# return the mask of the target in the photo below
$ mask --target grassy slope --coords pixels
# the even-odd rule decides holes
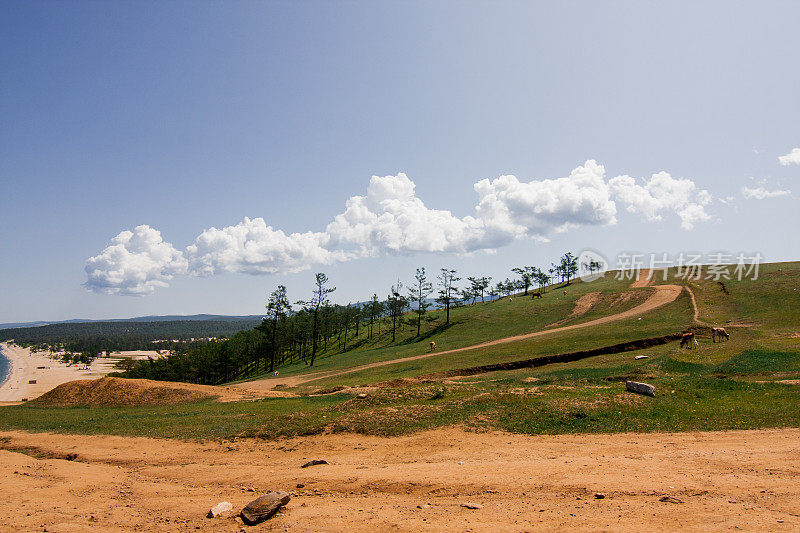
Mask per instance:
[[[713,281],[692,281],[703,321],[727,326],[732,341],[715,344],[702,334],[698,350],[680,350],[675,342],[637,352],[601,356],[573,363],[481,375],[455,380],[416,383],[403,388],[381,388],[362,400],[345,393],[322,396],[227,404],[206,403],[150,409],[137,408],[51,409],[24,406],[0,409],[0,427],[36,430],[193,438],[256,435],[265,437],[335,431],[393,434],[452,423],[530,433],[688,430],[794,426],[800,424],[800,386],[781,382],[800,379],[800,338],[792,336],[800,330],[800,262],[763,266],[761,280],[726,283],[727,294]],[[368,383],[399,377],[409,377],[433,371],[579,349],[672,332],[691,322],[691,308],[686,296],[639,319],[624,321],[601,327],[560,333],[504,345],[387,366],[312,383],[314,387]],[[431,338],[449,348],[530,331],[567,316],[579,294],[596,290],[623,291],[626,284],[612,280],[571,286],[567,301],[557,291],[536,302],[517,299],[457,310],[457,324]],[[322,358],[316,371],[422,353],[425,345],[408,343],[393,347],[363,347],[350,353]],[[624,379],[642,379],[657,386],[657,397],[647,398],[624,392]],[[577,320],[586,321],[610,310],[600,309]],[[635,360],[634,355],[649,355],[648,359]],[[293,372],[307,371],[299,366]]]
[[[398,330],[395,343],[391,343],[390,323],[382,322],[380,335],[375,331],[372,340],[363,329],[358,338],[348,341],[349,351],[342,354],[331,349],[318,357],[314,367],[310,368],[303,363],[281,368],[280,372],[283,376],[342,369],[378,361],[390,360],[427,353],[429,341],[435,341],[439,351],[468,346],[500,338],[538,331],[557,321],[568,318],[579,298],[589,292],[602,292],[603,300],[585,315],[566,322],[562,325],[584,322],[629,309],[642,302],[653,290],[648,288],[628,289],[630,281],[613,279],[610,277],[590,283],[575,282],[566,288],[567,295],[562,294],[564,289],[552,289],[545,293],[542,299],[533,300],[529,297],[516,296],[492,302],[478,303],[451,310],[451,324],[445,325],[444,310],[429,311],[423,321],[420,338],[416,337],[416,326],[404,325],[402,329]],[[618,294],[628,291],[632,297],[623,303],[615,302]],[[484,359],[478,357],[477,361],[498,362],[494,358]],[[510,353],[506,350],[499,354],[505,357]],[[405,318],[410,321],[414,317],[410,313]],[[524,347],[520,353],[528,353]],[[483,355],[495,353],[484,351]],[[459,355],[453,357],[464,357],[464,353]]]

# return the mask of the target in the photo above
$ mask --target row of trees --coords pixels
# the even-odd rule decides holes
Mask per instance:
[[[541,292],[556,278],[568,284],[577,272],[577,259],[568,252],[547,270],[532,266],[525,266],[512,269],[518,278],[505,280],[492,285],[492,277],[469,276],[464,284],[455,269],[441,268],[435,279],[431,279],[425,268],[416,269],[413,280],[407,287],[399,280],[392,285],[387,296],[381,299],[376,292],[368,301],[343,306],[330,303],[330,296],[336,289],[324,273],[317,273],[310,299],[291,303],[285,285],[280,285],[269,294],[266,309],[267,313],[260,325],[252,330],[238,333],[228,341],[212,342],[180,355],[138,363],[124,375],[132,377],[189,381],[213,384],[276,370],[284,365],[302,361],[312,367],[320,353],[341,353],[365,343],[384,332],[388,343],[397,343],[397,333],[408,327],[415,337],[421,337],[424,317],[432,307],[436,306],[444,311],[444,325],[450,324],[450,311],[454,307],[492,300],[523,291],[527,295],[531,287],[538,287]]]

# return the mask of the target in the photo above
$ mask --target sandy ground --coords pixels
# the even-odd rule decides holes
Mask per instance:
[[[164,357],[169,354],[166,350],[162,351],[150,350],[147,351],[141,350],[135,351],[123,351],[111,352],[110,356],[113,357],[124,358],[136,360],[142,360],[150,358],[157,359]]]
[[[118,359],[112,358],[97,358],[87,371],[82,365],[76,365],[68,366],[64,363],[50,358],[48,354],[42,353],[32,354],[30,350],[6,343],[1,343],[3,354],[10,359],[12,365],[10,377],[0,388],[0,404],[11,402],[18,402],[24,399],[33,399],[61,384],[78,379],[94,379],[102,377],[108,373],[116,370],[112,367]]]
[[[630,286],[632,288],[638,288],[645,287],[649,286],[656,277],[653,272],[649,269],[640,269],[637,275],[637,279],[632,282]]]
[[[655,291],[644,302],[628,310],[582,323],[547,329],[520,335],[507,337],[456,349],[429,352],[418,355],[371,363],[340,370],[309,373],[294,376],[274,377],[239,383],[231,386],[255,391],[270,390],[277,386],[284,387],[293,387],[322,378],[326,378],[392,364],[417,360],[434,356],[438,356],[518,341],[565,331],[597,326],[641,315],[674,301],[681,294],[683,287],[676,285],[658,285],[652,287]],[[636,280],[630,287],[646,287],[650,282],[650,270],[642,270]]]
[[[800,429],[699,433],[560,436],[524,436],[495,432],[478,434],[447,428],[392,439],[354,435],[325,435],[268,442],[253,440],[196,443],[106,436],[78,436],[0,432],[0,478],[5,488],[0,514],[0,531],[37,531],[70,532],[94,529],[105,531],[238,531],[242,526],[233,518],[204,519],[210,506],[229,500],[237,511],[263,491],[284,490],[295,494],[282,513],[249,531],[513,531],[573,530],[584,531],[650,531],[698,530],[800,531]],[[301,469],[300,465],[311,459],[326,459],[330,464]],[[466,509],[462,503],[478,503],[479,509]],[[75,461],[55,458],[77,453]]]
[[[573,310],[569,316],[546,326],[546,328],[560,326],[576,318],[578,318],[584,315],[600,300],[601,292],[597,291],[598,292],[591,292],[583,295],[576,300]]]

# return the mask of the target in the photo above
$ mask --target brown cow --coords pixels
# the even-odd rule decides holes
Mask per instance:
[[[429,344],[430,348],[430,352],[435,351],[436,347],[436,343],[432,341]]]
[[[564,295],[567,295],[567,291],[565,290],[563,291]]]
[[[542,298],[543,297],[540,291],[536,291],[532,292],[532,299]]]
[[[693,332],[683,334],[681,339],[680,346],[682,349],[685,345],[689,349],[698,346],[698,343]]]
[[[723,340],[729,340],[730,336],[723,327],[712,328],[712,341],[715,342],[719,339],[721,343]]]

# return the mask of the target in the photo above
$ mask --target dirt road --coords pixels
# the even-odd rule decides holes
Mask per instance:
[[[371,363],[339,370],[317,372],[285,377],[272,377],[231,385],[233,387],[257,391],[270,390],[277,386],[294,387],[314,380],[336,376],[392,364],[417,360],[437,356],[493,346],[571,330],[596,326],[641,315],[674,301],[681,293],[682,287],[678,285],[659,285],[651,287],[655,291],[649,298],[639,305],[622,312],[582,323],[543,330],[525,334],[502,338],[461,348],[426,353],[418,355]],[[650,271],[642,269],[636,281],[630,287],[646,287],[650,282]]]
[[[463,531],[588,530],[627,531],[706,530],[797,531],[800,527],[800,429],[699,433],[560,436],[524,436],[495,432],[478,434],[447,428],[404,437],[383,438],[344,434],[324,435],[268,442],[253,440],[196,443],[106,436],[77,436],[4,432],[0,436],[0,479],[6,488],[0,508],[0,531],[76,532],[91,528],[104,531],[238,531],[241,526],[233,519],[203,519],[210,506],[229,500],[237,510],[264,491],[282,489],[296,494],[283,512],[268,522],[247,531]],[[331,464],[304,469],[299,467],[308,460],[320,458]],[[31,456],[62,456],[78,453],[76,461]],[[483,506],[473,510],[460,506],[466,502]]]

